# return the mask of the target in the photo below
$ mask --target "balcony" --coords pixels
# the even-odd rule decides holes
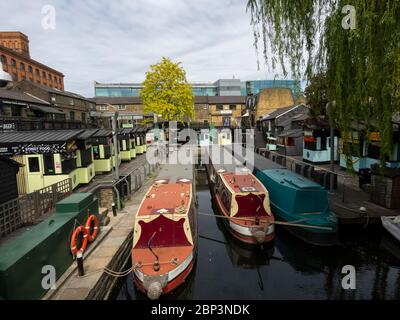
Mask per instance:
[[[44,118],[34,118],[14,117],[0,116],[0,132],[19,131],[44,130],[49,130],[72,129],[83,129],[87,128],[87,124],[81,121],[73,120],[55,120]]]

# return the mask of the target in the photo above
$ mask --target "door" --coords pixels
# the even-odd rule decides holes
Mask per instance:
[[[26,171],[27,169],[27,182],[28,188],[27,193],[31,193],[44,187],[43,168],[42,156],[38,155],[27,155],[26,158],[27,166]]]

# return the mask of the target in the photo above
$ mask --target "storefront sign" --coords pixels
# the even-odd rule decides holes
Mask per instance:
[[[0,123],[0,131],[15,131],[15,123]]]
[[[369,138],[372,141],[381,141],[381,139],[380,132],[371,132]]]
[[[62,153],[67,151],[66,143],[61,144],[57,143],[52,144],[42,143],[44,144],[27,143],[19,144],[11,146],[6,146],[0,147],[0,154],[5,155],[13,155],[36,154],[53,154]]]

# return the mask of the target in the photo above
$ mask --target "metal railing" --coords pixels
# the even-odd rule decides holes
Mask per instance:
[[[351,177],[343,174],[339,172],[334,172],[328,169],[306,162],[300,160],[289,156],[280,154],[276,152],[267,150],[264,148],[260,148],[256,147],[255,152],[285,167],[293,172],[300,174],[309,179],[329,189],[330,183],[329,175],[334,175],[335,184],[334,188],[337,192],[341,194],[342,202],[346,201],[345,200],[346,188],[348,188],[348,182]],[[322,184],[321,181],[315,179],[314,173],[318,171],[322,171],[325,173]],[[300,165],[296,169],[296,164]],[[299,173],[298,171],[299,167],[301,168]]]
[[[72,182],[70,178],[41,189],[29,194],[27,194],[13,200],[0,204],[0,239],[10,234],[24,226],[38,223],[46,216],[51,213],[55,207],[56,203],[70,195],[72,191]]]

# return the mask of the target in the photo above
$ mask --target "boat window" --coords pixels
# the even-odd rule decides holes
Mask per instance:
[[[54,157],[54,155],[52,154],[45,154],[44,156],[43,154],[44,166],[44,171],[46,175],[48,175],[55,174]]]
[[[70,155],[61,155],[62,171],[63,174],[68,174],[74,170],[76,169],[76,159]]]
[[[91,149],[89,148],[90,149],[81,150],[81,163],[82,167],[86,167],[90,165],[91,164],[93,160],[92,158]]]
[[[111,147],[107,145],[107,147],[105,144],[104,149],[104,157],[107,159],[111,157]]]
[[[99,146],[94,146],[92,147],[93,151],[94,159],[100,159],[100,151]]]
[[[28,160],[29,168],[29,172],[31,173],[40,172],[39,157],[29,157]]]

